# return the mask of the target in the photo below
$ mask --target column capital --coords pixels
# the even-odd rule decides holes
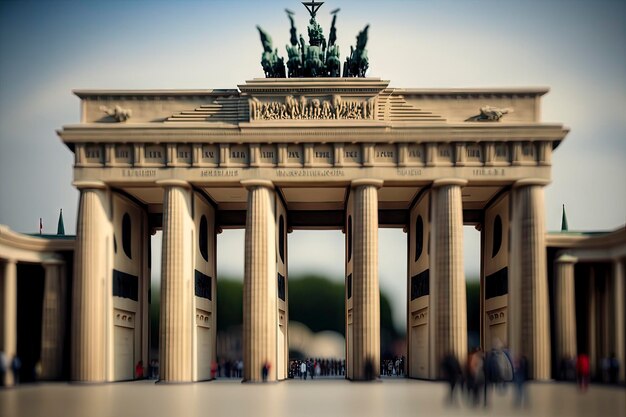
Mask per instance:
[[[103,181],[87,180],[83,180],[79,181],[75,181],[71,184],[80,190],[87,189],[106,189],[106,183],[102,182]]]
[[[354,188],[362,186],[373,186],[377,188],[377,189],[382,187],[384,181],[379,179],[356,179],[351,182],[351,188]]]
[[[550,184],[550,180],[545,179],[541,178],[525,178],[517,181],[513,183],[513,188],[516,188],[528,186],[545,186],[549,184]]]
[[[435,188],[443,186],[455,185],[460,186],[462,187],[467,185],[468,181],[469,180],[458,178],[441,178],[443,179],[438,179],[434,181],[433,180],[432,186]]]
[[[247,179],[249,180],[244,180],[240,181],[240,184],[248,190],[249,190],[256,187],[262,187],[274,190],[274,185],[272,181],[268,180],[258,179]]]
[[[52,266],[63,265],[65,262],[63,260],[54,258],[46,258],[48,259],[44,259],[41,263],[44,268],[47,267]]]
[[[567,253],[563,253],[555,259],[555,263],[560,264],[573,264],[577,263],[578,259],[578,258]]]
[[[165,179],[163,180],[159,180],[155,182],[158,185],[165,188],[170,187],[192,188],[189,182],[183,180],[175,179]]]

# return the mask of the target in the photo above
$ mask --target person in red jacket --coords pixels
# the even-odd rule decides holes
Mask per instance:
[[[137,364],[135,368],[135,378],[138,379],[143,379],[144,375],[144,371],[143,362],[140,360]]]
[[[577,377],[579,388],[582,392],[586,391],[589,383],[590,371],[589,358],[586,354],[582,353],[578,355],[576,366]]]

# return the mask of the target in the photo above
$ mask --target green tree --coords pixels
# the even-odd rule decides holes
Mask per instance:
[[[315,332],[326,330],[336,331],[341,334],[345,334],[345,288],[342,283],[334,282],[321,275],[310,274],[308,275],[291,277],[288,282],[289,320],[301,322]],[[242,324],[242,301],[243,287],[241,282],[220,278],[217,282],[217,312],[218,328],[223,329]],[[393,324],[391,305],[387,296],[381,292],[380,306],[381,316],[381,331],[392,339],[397,338],[398,333]]]

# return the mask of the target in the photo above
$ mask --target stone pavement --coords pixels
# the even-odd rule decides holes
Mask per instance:
[[[473,415],[508,416],[594,416],[609,417],[626,415],[626,391],[623,387],[591,386],[587,393],[579,394],[574,385],[554,383],[528,383],[529,406],[522,408],[513,408],[513,387],[509,387],[504,394],[492,393],[489,407],[471,408],[465,399],[458,398],[457,406],[446,405],[447,388],[446,384],[404,379],[387,379],[371,383],[353,383],[343,380],[310,380],[304,381],[298,380],[269,384],[242,384],[237,380],[220,380],[212,382],[189,384],[155,384],[151,381],[88,385],[60,383],[45,383],[0,390],[0,416],[56,417],[91,416],[97,417],[148,416],[268,416],[378,416],[450,416]]]

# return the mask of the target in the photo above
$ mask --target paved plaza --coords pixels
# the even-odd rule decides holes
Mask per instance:
[[[586,394],[579,394],[574,385],[553,383],[528,383],[528,395],[532,402],[525,408],[514,408],[512,386],[503,394],[492,394],[488,408],[471,408],[465,400],[452,407],[445,403],[447,389],[446,384],[404,379],[384,379],[376,383],[353,383],[343,380],[292,380],[280,383],[256,384],[242,384],[237,380],[220,380],[213,382],[190,384],[155,384],[151,381],[89,385],[50,383],[24,386],[0,391],[0,416],[56,417],[87,416],[119,417],[124,416],[306,416],[448,416],[469,415],[514,416],[521,415],[544,416],[624,416],[626,412],[626,390],[622,387],[592,386]]]

